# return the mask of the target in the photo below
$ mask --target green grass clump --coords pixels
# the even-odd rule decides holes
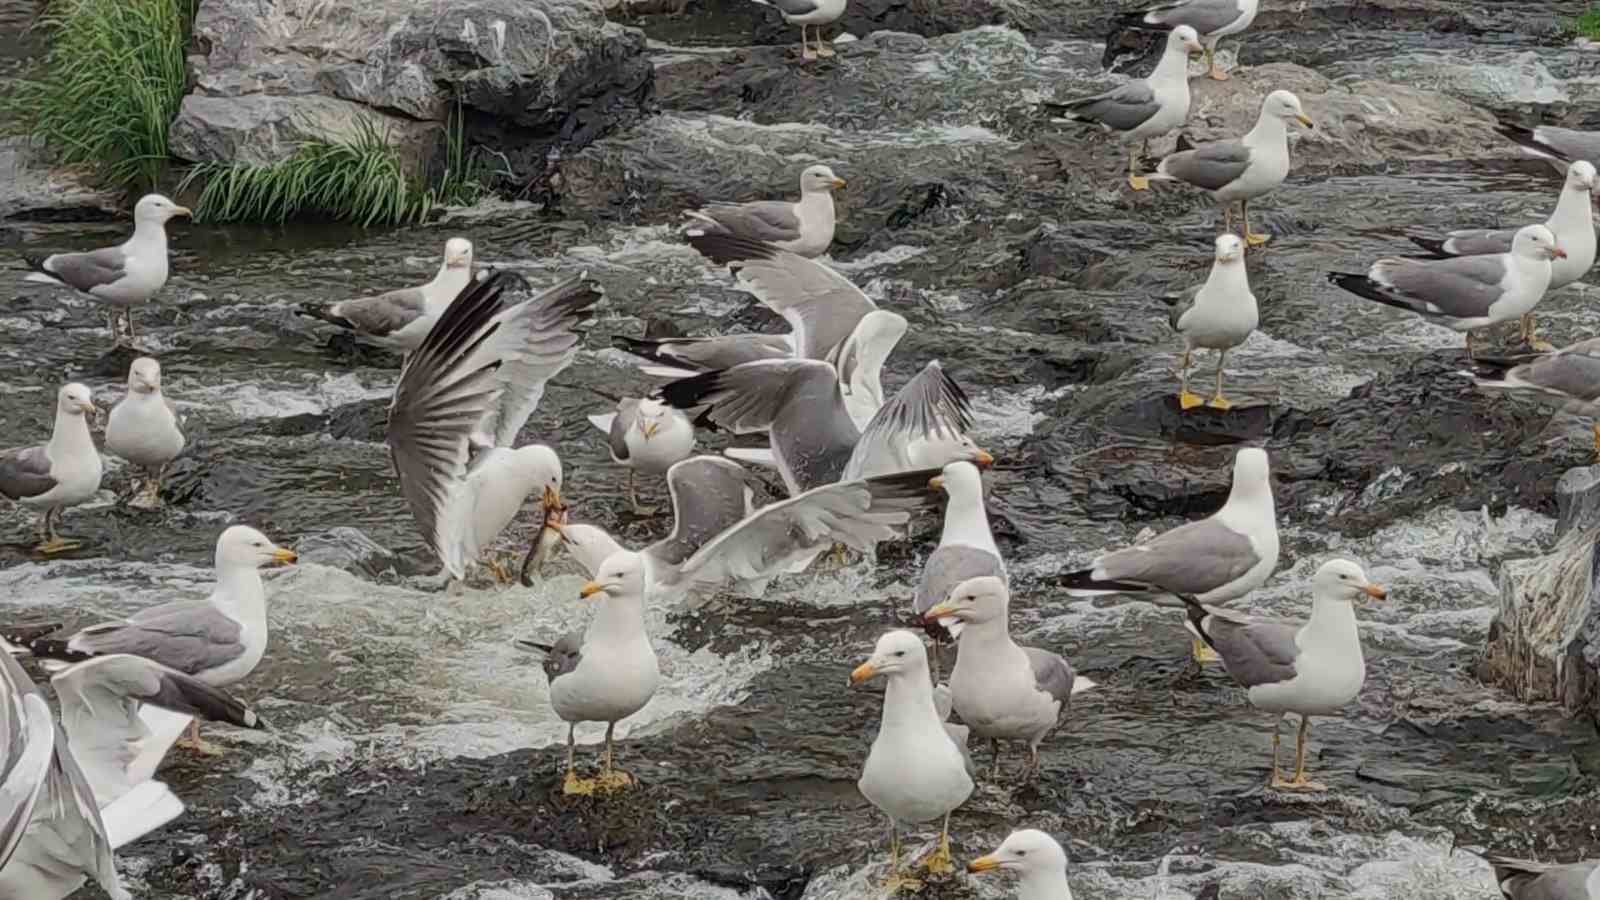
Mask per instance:
[[[1600,40],[1600,3],[1594,3],[1581,15],[1575,21],[1575,27],[1579,34],[1594,40]]]
[[[154,189],[167,157],[167,131],[180,106],[185,84],[185,48],[193,16],[193,0],[53,0],[38,24],[50,34],[50,47],[33,72],[13,84],[0,99],[0,118],[7,132],[41,142],[62,164],[90,166],[106,183],[142,189]]]

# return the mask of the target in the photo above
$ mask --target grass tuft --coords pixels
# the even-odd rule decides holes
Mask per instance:
[[[1595,40],[1600,40],[1600,2],[1592,4],[1587,10],[1576,19],[1574,24],[1575,28],[1580,35]]]
[[[185,84],[185,48],[194,13],[194,0],[53,0],[37,25],[51,33],[50,48],[29,75],[13,83],[0,98],[0,129],[42,143],[62,164],[89,166],[102,180],[118,186],[154,189],[167,159],[167,131],[180,106]]]

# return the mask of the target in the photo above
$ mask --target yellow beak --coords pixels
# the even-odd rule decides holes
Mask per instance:
[[[1001,864],[992,856],[983,856],[969,862],[966,870],[970,873],[979,873],[999,868]]]
[[[846,181],[836,177],[830,182],[833,189],[843,189],[846,185]]]
[[[1304,114],[1297,114],[1296,118],[1299,123],[1308,128],[1314,128],[1314,121]]]
[[[580,590],[580,597],[587,598],[597,593],[605,591],[605,586],[598,582],[594,581],[589,581],[582,586]]]
[[[929,480],[929,487],[936,490],[942,489],[944,485],[944,480],[942,476],[935,476]]]
[[[547,520],[550,511],[554,510],[558,511],[562,509],[561,499],[558,491],[552,487],[546,486],[543,491],[542,498],[542,503],[547,515]]]
[[[187,217],[192,217],[192,213],[189,208],[181,206],[175,206],[173,210],[173,215],[181,215]]]
[[[647,440],[653,437],[659,429],[658,423],[652,422],[647,422],[641,425],[641,430],[644,436]]]
[[[96,414],[98,411],[97,407],[92,403],[83,403],[79,406],[84,413],[92,415]]]
[[[988,467],[994,463],[995,457],[987,451],[980,448],[974,458],[974,463],[980,467]]]
[[[275,561],[289,563],[294,563],[298,561],[298,556],[296,552],[286,548],[279,547],[274,549],[272,556]]]
[[[925,612],[924,617],[924,622],[932,622],[951,614],[955,611],[955,607],[948,604],[941,603],[934,606]]]
[[[871,678],[878,673],[870,663],[863,663],[851,672],[849,678],[850,684],[854,685]]]
[[[1367,584],[1362,589],[1364,593],[1371,598],[1377,600],[1385,600],[1387,596],[1387,591],[1384,587],[1374,584]]]

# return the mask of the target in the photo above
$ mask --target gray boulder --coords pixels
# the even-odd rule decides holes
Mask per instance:
[[[76,217],[117,214],[123,209],[121,191],[96,188],[74,171],[52,168],[38,156],[25,140],[8,138],[0,141],[0,219]]]

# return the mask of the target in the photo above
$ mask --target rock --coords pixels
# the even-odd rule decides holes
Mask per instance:
[[[651,94],[652,74],[641,33],[606,21],[600,4],[591,0],[465,0],[438,8],[404,0],[333,0],[310,7],[287,0],[206,0],[195,20],[194,88],[173,125],[175,155],[194,162],[279,159],[293,142],[307,137],[347,135],[360,119],[383,124],[418,165],[436,152],[440,131],[457,103],[465,114],[469,141],[483,141],[507,155],[515,175],[520,161],[542,175],[546,153],[587,142],[638,110]]]
[[[76,172],[52,168],[37,157],[25,140],[4,137],[0,142],[0,219],[77,219],[117,215],[123,208],[121,191],[94,188]]]
[[[303,562],[336,567],[363,577],[378,578],[395,572],[397,559],[394,553],[373,540],[359,529],[340,526],[325,531],[299,536],[294,547]]]
[[[1499,113],[1548,113],[1560,117],[1572,99],[1563,85],[1534,52],[1508,53],[1501,51],[1474,49],[1466,53],[1423,51],[1397,54],[1337,65],[1328,70],[1332,77],[1346,76],[1415,86],[1419,89],[1442,92]]]
[[[1560,540],[1549,555],[1509,562],[1500,575],[1500,609],[1490,628],[1487,647],[1479,666],[1480,674],[1526,701],[1554,701],[1570,715],[1590,717],[1600,726],[1600,554],[1595,553],[1600,531],[1600,466],[1571,469],[1558,482]]]

